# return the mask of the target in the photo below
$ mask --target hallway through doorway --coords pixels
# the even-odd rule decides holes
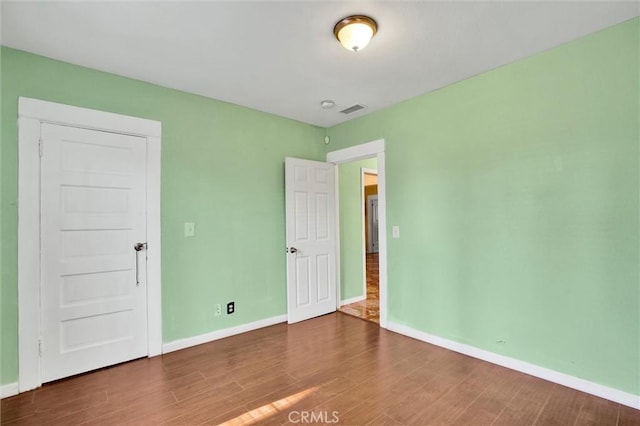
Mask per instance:
[[[378,253],[366,253],[366,299],[361,301],[339,307],[339,311],[349,315],[355,316],[372,322],[379,323],[379,314],[380,310],[379,299],[379,257]]]

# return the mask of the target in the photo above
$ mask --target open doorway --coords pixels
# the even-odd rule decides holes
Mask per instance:
[[[376,323],[380,323],[379,270],[378,205],[378,185],[377,158],[371,158],[340,164],[338,168],[339,185],[340,191],[339,197],[341,272],[341,302],[339,310],[344,313]]]
[[[380,314],[379,267],[378,189],[378,174],[377,169],[367,168],[361,168],[361,192],[360,201],[362,208],[362,249],[364,269],[363,274],[363,289],[364,299],[340,307],[340,311],[372,322],[379,323]]]
[[[378,197],[378,175],[377,170],[366,169],[362,169],[362,202],[364,206],[364,223],[363,232],[365,252],[365,283],[366,287],[365,291],[366,297],[364,309],[363,308],[364,319],[379,323],[380,306],[379,301],[379,224]]]
[[[376,169],[378,174],[378,213],[377,217],[379,224],[378,241],[379,257],[378,261],[379,303],[379,325],[383,328],[387,328],[387,247],[386,228],[385,142],[383,138],[373,141],[327,153],[327,162],[336,164],[337,212],[338,225],[336,231],[338,243],[337,250],[338,307],[360,301],[365,300],[366,285],[364,280],[366,267],[365,242],[363,235],[364,224],[363,219],[362,206],[360,168],[369,168]],[[374,166],[360,165],[355,168],[355,197],[347,197],[339,166],[346,164],[353,164],[362,160],[375,160]],[[354,203],[356,211],[355,218],[355,223],[347,223],[343,213],[346,207],[344,203]]]

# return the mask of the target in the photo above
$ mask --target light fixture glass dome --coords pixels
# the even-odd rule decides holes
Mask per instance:
[[[361,15],[354,15],[343,19],[334,26],[334,34],[341,44],[347,49],[356,52],[362,49],[368,45],[371,39],[377,31],[377,24],[372,18]]]

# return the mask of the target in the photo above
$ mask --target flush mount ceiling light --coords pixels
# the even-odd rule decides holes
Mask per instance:
[[[362,15],[352,15],[341,20],[334,26],[334,34],[343,47],[349,50],[356,52],[366,47],[371,39],[377,33],[377,23],[370,17]]]

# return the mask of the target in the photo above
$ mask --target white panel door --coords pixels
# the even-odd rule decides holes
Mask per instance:
[[[144,356],[148,353],[147,336],[146,251],[134,251],[134,244],[146,241],[145,169],[146,165],[146,138],[47,124],[43,124],[41,130],[42,149],[41,170],[41,333],[41,380],[45,382]]]
[[[337,307],[336,268],[335,187],[335,168],[334,164],[291,158],[285,158],[287,259],[287,282],[288,322],[293,323],[335,311]]]

